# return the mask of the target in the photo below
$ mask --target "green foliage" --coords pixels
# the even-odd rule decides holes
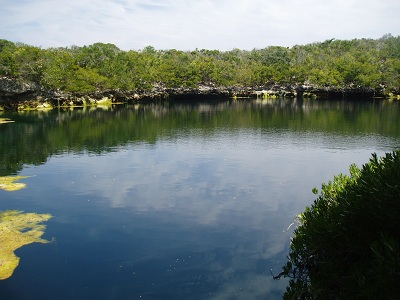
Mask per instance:
[[[4,40],[0,40],[0,74],[12,78],[21,78],[34,81],[39,81],[42,75],[42,69],[43,65],[42,60],[42,52],[40,48],[22,44],[14,44],[11,42]]]
[[[0,75],[10,77],[14,77],[16,72],[15,69],[15,64],[13,56],[13,54],[16,50],[16,45],[13,43],[6,40],[0,40]]]
[[[295,229],[287,262],[280,276],[291,277],[284,299],[394,299],[398,297],[396,285],[400,278],[400,234],[398,228],[398,223],[400,215],[400,151],[394,151],[379,159],[376,154],[360,169],[353,164],[350,168],[350,175],[337,175],[332,181],[322,185],[321,193],[311,206],[306,208],[299,218],[300,225]]]
[[[41,79],[41,83],[47,88],[54,89],[67,90],[69,83],[74,77],[74,70],[78,67],[75,66],[73,58],[71,54],[63,49],[48,49],[46,53],[44,61],[44,68],[43,75]]]
[[[204,83],[219,86],[256,86],[274,83],[281,84],[309,84],[336,87],[359,86],[376,88],[384,86],[388,91],[398,91],[400,84],[400,37],[394,37],[389,34],[377,40],[368,39],[340,40],[331,39],[324,42],[305,45],[297,45],[291,48],[274,46],[248,51],[237,49],[226,51],[198,49],[193,51],[165,50],[157,50],[150,45],[139,51],[123,51],[113,44],[96,43],[88,46],[80,47],[42,49],[22,44],[17,44],[4,40],[0,40],[0,76],[25,79],[37,82],[47,88],[79,92],[109,89],[140,90],[148,90],[157,85],[169,87],[195,87]]]

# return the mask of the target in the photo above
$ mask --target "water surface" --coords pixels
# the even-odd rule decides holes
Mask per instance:
[[[287,255],[294,217],[316,198],[311,191],[340,172],[347,173],[350,163],[365,164],[373,152],[380,154],[397,149],[400,144],[399,106],[397,102],[304,101],[288,100],[261,101],[248,99],[241,101],[174,102],[99,109],[54,110],[49,112],[3,113],[0,117],[11,118],[17,122],[0,125],[0,175],[22,175],[31,177],[22,180],[28,187],[16,192],[0,191],[0,210],[16,209],[28,212],[49,213],[55,216],[47,222],[46,239],[56,238],[52,244],[32,244],[19,249],[20,264],[11,278],[0,282],[0,295],[7,299],[281,299],[286,284],[286,280],[274,281],[270,272],[279,273]]]

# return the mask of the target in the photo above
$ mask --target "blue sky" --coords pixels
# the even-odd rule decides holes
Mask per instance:
[[[181,50],[208,49],[230,50],[236,48],[247,50],[275,45],[288,47],[322,41],[329,39],[378,38],[388,33],[396,36],[400,35],[400,1],[396,0],[210,0],[72,0],[65,1],[56,0],[0,0],[0,38],[42,47],[41,48],[90,45],[96,42],[112,43],[124,50],[138,50],[150,45],[158,49],[177,49]]]

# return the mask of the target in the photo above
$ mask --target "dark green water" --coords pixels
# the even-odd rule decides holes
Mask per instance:
[[[27,188],[14,192],[0,191],[0,210],[22,210],[26,212],[49,213],[54,216],[47,224],[45,239],[56,238],[53,244],[30,244],[16,251],[21,260],[13,276],[0,282],[0,299],[281,299],[286,282],[273,280],[270,272],[279,273],[287,255],[294,217],[315,200],[311,190],[340,172],[347,173],[350,163],[364,164],[374,152],[380,154],[400,148],[400,108],[398,102],[374,101],[369,102],[276,100],[269,102],[244,100],[232,101],[177,102],[133,106],[108,109],[13,113],[1,113],[0,118],[10,118],[17,122],[0,125],[0,176],[17,175],[31,176],[23,180]]]

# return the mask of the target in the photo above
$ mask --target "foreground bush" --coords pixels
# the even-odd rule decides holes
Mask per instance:
[[[281,274],[275,277],[290,277],[290,281],[283,299],[398,299],[400,293],[397,285],[400,280],[400,150],[379,158],[374,153],[368,163],[360,169],[353,164],[350,168],[350,176],[340,174],[327,184],[323,184],[321,192],[312,205],[299,215],[300,225],[295,229],[288,260]]]

